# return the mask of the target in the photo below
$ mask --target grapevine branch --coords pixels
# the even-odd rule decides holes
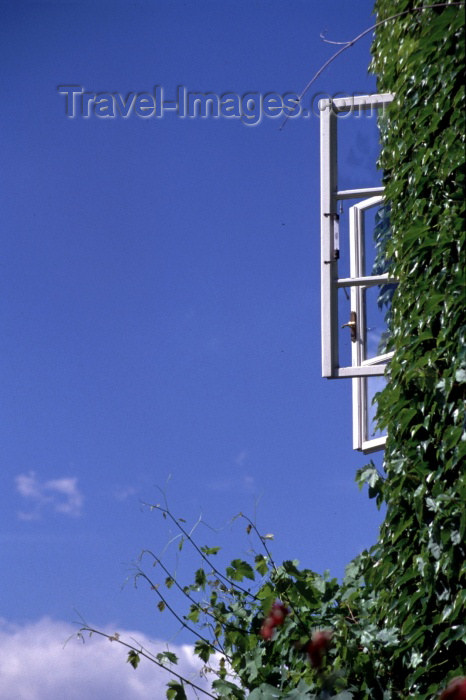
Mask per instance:
[[[180,592],[198,609],[205,614],[213,618],[217,622],[230,629],[243,633],[244,629],[236,626],[227,621],[225,621],[215,615],[204,606],[193,598],[179,583],[163,563],[159,557],[149,550],[143,550],[140,559],[145,553],[154,559],[155,564],[159,565]]]
[[[143,504],[150,508],[159,510],[165,518],[169,517],[175,525],[198,553],[201,557],[209,566],[215,574],[232,588],[235,588],[255,600],[258,600],[257,596],[241,586],[236,582],[234,582],[224,575],[216,568],[187,531],[181,524],[178,519],[175,518],[168,508],[164,508],[158,504],[154,505],[148,504]]]
[[[260,534],[254,522],[247,516],[241,512],[238,517],[241,517],[247,521],[248,523],[247,529],[248,533],[253,529],[257,536],[259,538],[268,558],[274,569],[277,573],[277,567],[269,550],[266,543],[266,538]]]
[[[273,567],[276,573],[278,573],[278,569],[270,552],[267,546],[265,538],[261,536],[255,524],[246,514],[240,513],[239,516],[245,519],[248,523],[247,529],[248,533],[253,529],[260,540],[269,560]],[[308,630],[308,625],[305,624],[297,611],[295,606],[287,599],[286,603],[291,609],[295,615],[301,626],[307,633]],[[291,585],[293,585],[291,579]]]
[[[102,636],[110,641],[115,641],[122,646],[134,652],[152,662],[174,676],[182,683],[186,683],[194,689],[215,700],[219,700],[216,697],[193,682],[187,679],[157,660],[153,655],[142,647],[137,647],[122,640],[116,635],[111,635],[89,626],[85,625],[80,629],[78,634],[84,642],[83,633],[85,632]]]
[[[182,617],[181,618],[160,592],[157,587],[143,571],[139,570],[135,577],[136,579],[140,577],[147,581],[153,591],[154,590],[159,597],[163,604],[181,625],[195,636],[207,644],[213,649],[222,655],[224,655],[230,662],[231,659],[224,651],[206,638],[185,622]]]

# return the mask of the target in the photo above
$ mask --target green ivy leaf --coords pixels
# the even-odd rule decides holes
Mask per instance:
[[[172,652],[168,651],[164,651],[157,654],[156,657],[159,662],[163,664],[164,662],[168,661],[169,663],[176,664],[178,663],[178,657]]]
[[[166,696],[168,700],[188,700],[183,686],[179,681],[173,680],[168,682]]]
[[[243,560],[239,559],[234,559],[231,563],[229,567],[227,567],[226,572],[228,577],[235,581],[242,581],[245,577],[251,580],[255,580],[255,574],[253,569],[251,565],[247,562]]]
[[[219,698],[227,698],[233,700],[233,698],[237,698],[239,700],[244,700],[244,692],[236,685],[230,682],[223,679],[218,679],[212,682],[212,688],[220,692]],[[251,694],[247,697],[251,698]]]
[[[272,700],[283,699],[283,695],[281,691],[274,687],[268,684],[264,683],[258,687],[253,690],[248,696],[248,700]]]
[[[127,662],[135,669],[137,668],[140,662],[140,655],[134,650],[129,650],[127,658]]]
[[[259,554],[255,556],[255,567],[259,574],[265,576],[268,572],[268,566],[267,559],[261,554]]]
[[[206,556],[210,556],[215,555],[220,551],[221,547],[217,546],[215,547],[211,547],[205,546],[200,548],[200,549]]]
[[[196,585],[202,588],[204,588],[206,584],[207,580],[207,578],[205,572],[202,568],[199,568],[195,573],[195,581]]]
[[[203,640],[196,640],[194,647],[195,654],[201,658],[204,662],[207,662],[214,651],[211,645],[207,641]]]

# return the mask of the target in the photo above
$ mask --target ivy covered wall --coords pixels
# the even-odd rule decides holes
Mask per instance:
[[[374,615],[381,626],[399,629],[399,644],[393,649],[389,674],[398,697],[433,698],[446,679],[464,673],[465,645],[465,614],[464,565],[465,507],[464,471],[466,448],[464,405],[466,382],[466,355],[464,223],[464,6],[449,5],[409,13],[378,26],[372,49],[372,70],[378,75],[378,91],[395,93],[384,132],[380,164],[385,173],[387,199],[390,203],[392,236],[388,249],[393,274],[401,281],[393,298],[390,349],[394,351],[387,388],[378,396],[378,424],[389,431],[385,456],[386,480],[371,484],[388,506],[378,543],[373,551],[376,565],[368,570],[367,582],[377,593]],[[377,20],[433,3],[404,0],[376,0]]]

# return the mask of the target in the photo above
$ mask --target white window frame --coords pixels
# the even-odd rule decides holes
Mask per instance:
[[[347,190],[338,190],[338,154],[337,150],[338,114],[370,109],[375,110],[383,109],[395,98],[391,93],[319,101],[321,119],[321,319],[322,341],[322,376],[328,378],[351,378],[353,390],[353,447],[366,453],[384,448],[386,436],[371,439],[368,433],[368,410],[367,377],[383,375],[392,353],[368,359],[366,355],[366,347],[364,290],[373,285],[397,283],[388,274],[364,276],[364,211],[383,202],[383,187],[369,187]],[[340,246],[338,205],[341,200],[359,199],[364,200],[350,208],[350,278],[338,278],[338,264]],[[338,316],[338,289],[350,287],[351,313],[345,324],[350,328],[352,339],[351,366],[340,366],[339,355],[340,320]]]
[[[374,366],[385,365],[394,356],[392,352],[368,358],[367,354],[366,319],[366,303],[364,297],[364,291],[370,287],[398,282],[394,278],[390,278],[387,274],[365,276],[365,222],[364,215],[366,211],[376,206],[383,205],[384,196],[375,196],[364,200],[352,206],[349,211],[350,279],[338,279],[337,284],[338,288],[350,286],[350,296],[351,312],[355,314],[356,325],[352,331],[354,338],[352,345],[352,367],[369,368],[366,376],[372,376],[381,372],[374,372]]]
[[[383,435],[375,438],[371,438],[368,431],[369,395],[368,397],[367,386],[368,377],[358,377],[352,379],[352,394],[353,416],[353,449],[361,451],[365,454],[371,453],[385,448],[387,436]]]
[[[339,201],[383,195],[384,187],[370,187],[348,190],[338,190],[337,143],[337,114],[352,111],[383,108],[394,99],[392,94],[381,94],[319,101],[321,124],[321,319],[322,341],[322,376],[328,378],[346,378],[383,374],[384,368],[377,365],[373,366],[356,365],[341,367],[339,361],[338,341],[339,335],[338,302],[338,287],[350,287],[363,283],[363,279],[338,278],[339,238],[339,217],[337,209]],[[366,284],[387,284],[393,281],[386,274],[367,278]]]
[[[366,303],[364,297],[364,291],[371,286],[378,285],[381,281],[386,284],[397,282],[387,275],[381,276],[365,276],[365,212],[384,203],[384,197],[381,195],[368,198],[352,206],[349,211],[350,277],[352,283],[350,291],[350,304],[357,320],[357,324],[354,330],[355,339],[352,343],[352,366],[371,368],[370,375],[352,378],[353,426],[353,448],[366,454],[385,448],[386,436],[371,438],[369,432],[369,408],[368,377],[375,375],[374,369],[385,368],[392,356],[393,352],[367,358],[366,313]]]

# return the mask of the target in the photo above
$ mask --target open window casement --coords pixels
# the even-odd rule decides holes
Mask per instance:
[[[378,303],[381,289],[394,282],[387,274],[379,275],[369,275],[373,265],[372,256],[368,256],[366,235],[368,227],[372,244],[375,221],[368,220],[371,212],[380,209],[383,205],[383,197],[375,195],[349,208],[350,278],[351,283],[350,294],[351,317],[356,324],[350,326],[352,367],[366,368],[367,374],[352,379],[353,406],[353,448],[368,453],[384,448],[386,436],[376,434],[372,428],[375,415],[375,408],[372,403],[376,392],[381,390],[385,383],[384,377],[380,376],[393,354],[384,352],[386,340],[385,313]]]
[[[353,447],[366,453],[383,448],[387,437],[375,434],[372,427],[375,409],[371,403],[375,393],[383,388],[385,368],[392,355],[383,351],[386,337],[385,317],[386,311],[380,305],[381,292],[396,281],[380,270],[376,272],[374,232],[378,214],[384,206],[383,187],[368,187],[339,191],[337,142],[338,116],[361,110],[378,110],[393,100],[393,95],[385,94],[321,101],[319,105],[321,113],[321,258],[322,370],[322,376],[329,378],[351,378],[353,391]]]

